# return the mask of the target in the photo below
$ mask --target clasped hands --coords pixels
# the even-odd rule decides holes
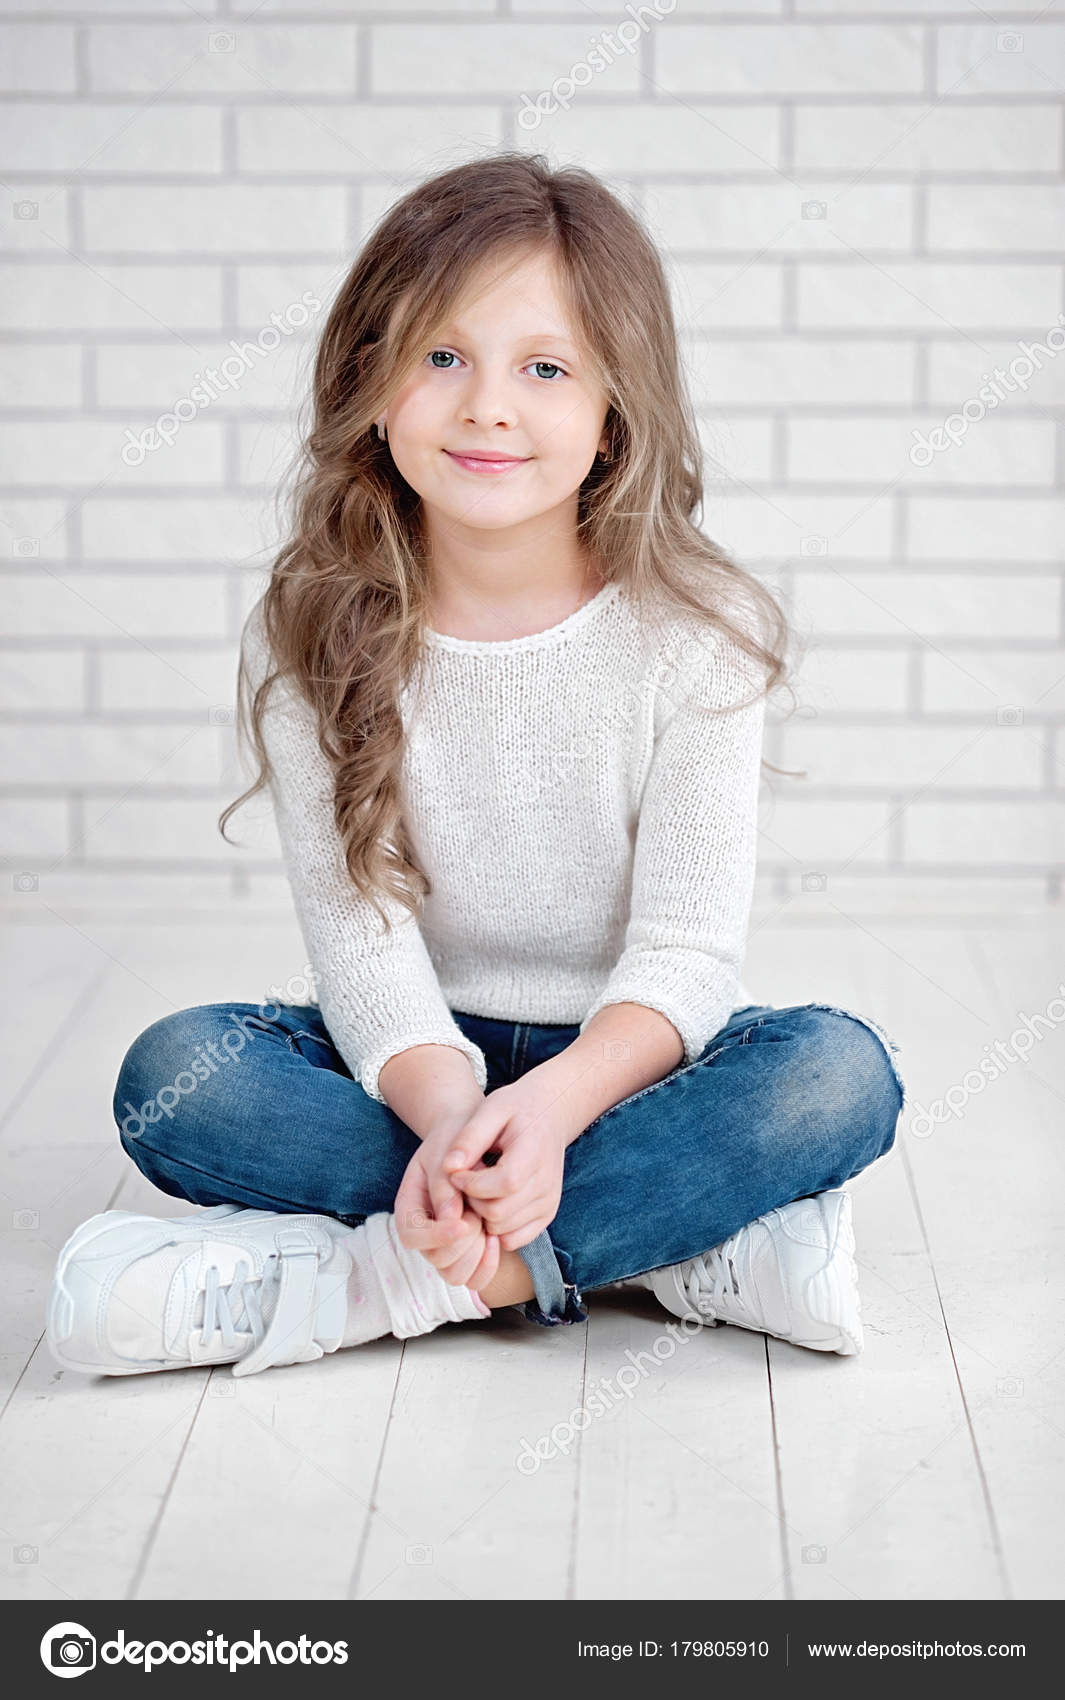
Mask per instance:
[[[541,1086],[532,1071],[513,1083],[493,1090],[471,1114],[437,1125],[426,1135],[409,1163],[393,1206],[402,1243],[423,1253],[449,1284],[481,1290],[497,1275],[501,1250],[516,1250],[532,1241],[555,1218],[561,1198],[565,1152],[573,1134],[558,1113],[557,1095],[546,1082]]]

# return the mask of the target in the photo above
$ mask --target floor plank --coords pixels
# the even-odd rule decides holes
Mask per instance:
[[[781,1529],[764,1337],[740,1330],[685,1328],[664,1313],[650,1293],[637,1291],[590,1294],[587,1389],[610,1389],[608,1409],[578,1436],[580,1467],[579,1526],[575,1596],[581,1599],[732,1599],[757,1597],[781,1570]]]
[[[546,1329],[507,1309],[482,1322],[446,1326],[406,1343],[366,1546],[354,1581],[356,1599],[474,1598],[562,1598],[567,1592],[576,1508],[577,1458],[572,1451],[528,1475],[518,1464],[529,1446],[582,1403],[586,1330],[579,1326]]]
[[[899,1143],[903,1137],[901,1120],[894,1150],[851,1181],[866,1333],[866,1349],[858,1359],[819,1356],[772,1339],[769,1344],[789,1547],[790,1588],[795,1598],[894,1598],[1001,1597],[1003,1584],[965,1405]],[[823,1001],[874,1019],[902,1046],[899,1061],[912,1050],[905,1008],[884,991],[883,960],[896,961],[894,950],[864,928],[846,928],[821,936],[813,972],[808,941],[799,933],[775,939],[776,1005]],[[926,941],[940,979],[964,982],[964,950],[941,937]],[[908,971],[920,978],[920,962]]]

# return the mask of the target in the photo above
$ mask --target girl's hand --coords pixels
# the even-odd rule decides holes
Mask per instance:
[[[556,1217],[561,1197],[565,1154],[571,1135],[567,1124],[552,1112],[552,1104],[535,1088],[523,1090],[524,1079],[494,1091],[453,1136],[442,1156],[441,1170],[475,1207],[489,1236],[496,1236],[503,1250],[517,1250],[535,1238]],[[499,1152],[498,1159],[485,1164],[482,1158]]]
[[[454,1128],[448,1127],[428,1136],[413,1155],[398,1189],[393,1207],[399,1239],[406,1247],[420,1251],[450,1285],[462,1285],[478,1291],[492,1281],[499,1268],[499,1238],[488,1232],[479,1214],[469,1206],[443,1171],[442,1160],[454,1137]]]

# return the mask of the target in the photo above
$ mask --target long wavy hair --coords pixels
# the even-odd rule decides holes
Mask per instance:
[[[503,151],[436,174],[394,204],[367,239],[331,306],[314,359],[311,424],[299,448],[293,519],[258,607],[275,669],[250,693],[243,646],[238,673],[238,733],[253,743],[260,769],[254,781],[218,818],[222,837],[230,815],[266,785],[271,773],[261,722],[275,680],[286,677],[316,713],[319,747],[335,772],[334,817],[351,880],[390,926],[381,898],[385,893],[416,915],[432,886],[416,859],[402,816],[401,777],[405,743],[399,694],[418,666],[430,600],[431,568],[418,495],[402,478],[372,425],[434,343],[434,336],[483,263],[547,250],[555,259],[576,334],[609,401],[607,459],[597,459],[578,491],[578,539],[605,579],[618,581],[642,608],[656,601],[728,635],[764,672],[763,695],[786,679],[787,618],[772,593],[699,529],[703,492],[700,439],[684,386],[669,288],[657,249],[638,219],[592,173],[580,167],[552,169],[544,156]]]

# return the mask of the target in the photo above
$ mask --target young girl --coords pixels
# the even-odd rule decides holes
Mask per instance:
[[[674,1317],[753,1328],[818,1351],[859,1352],[861,1332],[847,1180],[890,1149],[905,1096],[891,1041],[872,1020],[818,1002],[781,1009],[753,1002],[739,979],[752,896],[765,696],[783,675],[787,624],[771,593],[699,532],[700,457],[662,264],[641,223],[590,173],[507,152],[441,173],[398,202],[370,237],[333,304],[315,360],[314,412],[292,534],[242,635],[240,722],[258,751],[259,777],[219,821],[268,782],[294,899],[318,988],[314,1004],[202,1005],[154,1021],[127,1051],[113,1101],[124,1150],[158,1188],[207,1208],[175,1221],[111,1210],[82,1224],[61,1252],[47,1312],[50,1349],[66,1367],[113,1375],[228,1362],[240,1376],[391,1334],[404,1338],[510,1306],[543,1326],[585,1321],[584,1293],[623,1281],[649,1288]]]

